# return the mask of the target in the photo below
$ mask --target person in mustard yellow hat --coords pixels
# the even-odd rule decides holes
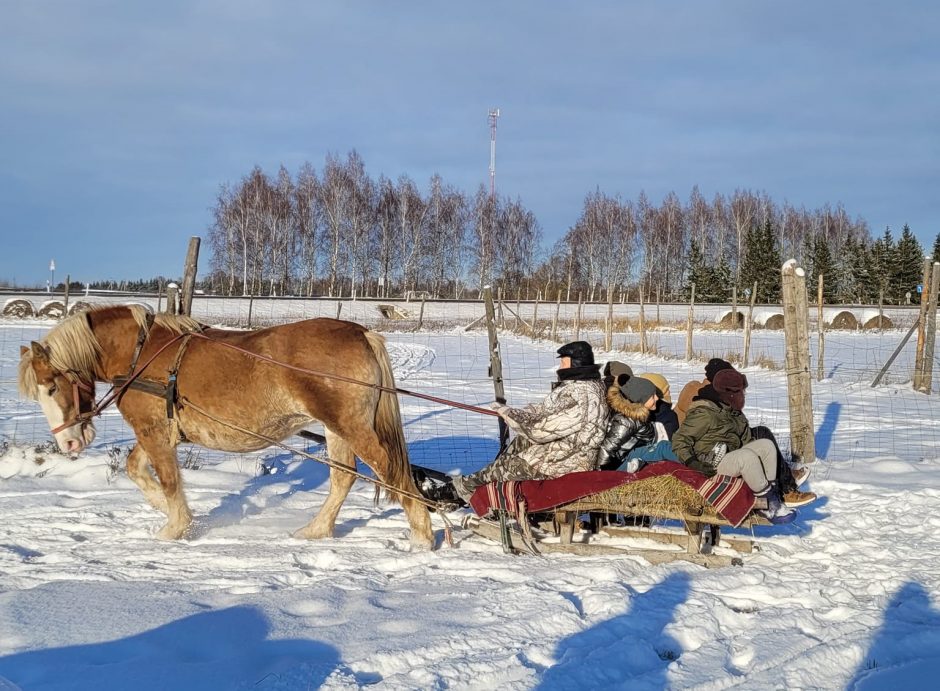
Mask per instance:
[[[651,414],[651,422],[659,424],[662,428],[660,435],[660,441],[664,438],[670,440],[679,428],[679,418],[672,408],[672,404],[669,384],[663,375],[656,373],[645,373],[636,375],[651,382],[656,388],[658,400]]]

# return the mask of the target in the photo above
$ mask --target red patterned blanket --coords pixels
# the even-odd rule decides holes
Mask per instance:
[[[616,471],[592,471],[573,473],[551,480],[527,480],[492,483],[478,488],[469,502],[474,511],[481,516],[500,506],[500,499],[509,511],[514,511],[523,498],[528,512],[546,511],[586,496],[607,490],[622,485],[668,474],[687,484],[697,491],[719,514],[735,526],[739,525],[753,509],[754,496],[742,479],[717,475],[710,478],[680,463],[662,461],[648,464],[635,474]]]

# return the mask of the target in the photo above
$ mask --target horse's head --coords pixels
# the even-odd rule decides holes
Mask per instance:
[[[33,341],[30,348],[22,347],[19,374],[19,387],[22,394],[37,401],[43,410],[60,450],[74,458],[94,440],[96,433],[92,420],[95,394],[94,381],[87,381],[73,370],[61,371],[52,364],[49,349],[43,344]]]

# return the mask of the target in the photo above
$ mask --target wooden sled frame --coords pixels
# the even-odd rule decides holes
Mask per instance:
[[[568,553],[584,555],[619,555],[640,556],[654,565],[679,560],[695,563],[708,568],[743,565],[743,557],[715,554],[714,547],[728,547],[741,554],[753,553],[759,546],[747,537],[729,537],[721,535],[721,528],[732,525],[690,488],[681,491],[679,498],[662,501],[648,501],[626,498],[615,489],[590,495],[557,507],[549,512],[554,521],[539,524],[559,538],[559,542],[549,542],[525,534],[528,530],[517,525],[507,531],[500,522],[468,516],[463,525],[476,534],[504,544],[505,551],[521,552]],[[633,549],[590,542],[590,534],[600,532],[615,537],[643,538],[663,543],[683,546],[683,550]],[[647,517],[658,520],[674,520],[682,522],[683,532],[662,528],[652,528],[609,526],[600,528],[605,516],[614,514],[629,517]],[[590,515],[591,530],[582,542],[575,539],[580,515]],[[738,527],[749,528],[755,525],[773,525],[753,511]],[[756,499],[753,509],[766,508],[766,500]],[[670,478],[673,482],[681,484],[679,480]]]

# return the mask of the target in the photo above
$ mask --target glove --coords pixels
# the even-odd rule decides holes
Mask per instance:
[[[727,446],[725,443],[721,442],[715,445],[702,461],[705,464],[716,470],[727,452]]]

